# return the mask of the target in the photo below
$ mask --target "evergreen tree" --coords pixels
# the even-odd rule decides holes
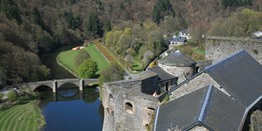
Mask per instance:
[[[66,11],[64,14],[66,18],[66,20],[68,24],[69,28],[73,29],[74,30],[80,27],[81,23],[80,18],[78,17],[74,17],[72,13],[72,12],[67,13]]]
[[[101,29],[100,20],[98,18],[97,14],[95,14],[91,13],[89,17],[86,25],[86,29],[87,33],[91,35],[93,37],[97,36],[97,35],[101,37],[103,35],[103,31]]]
[[[34,7],[33,9],[34,21],[34,22],[40,26],[41,26],[42,29],[45,29],[45,25],[43,20],[37,8]]]
[[[163,20],[165,16],[169,15],[173,15],[174,13],[172,7],[172,5],[169,0],[157,0],[157,1],[153,9],[153,12],[152,17],[154,18],[152,18],[155,23],[159,24],[161,20]]]
[[[105,33],[109,32],[110,30],[111,32],[111,28],[112,29],[110,20],[107,20],[104,25],[104,29],[103,27]]]

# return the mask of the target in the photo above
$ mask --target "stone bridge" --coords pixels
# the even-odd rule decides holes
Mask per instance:
[[[56,92],[58,88],[59,88],[63,85],[67,83],[70,83],[75,85],[79,87],[79,90],[83,90],[83,87],[91,83],[97,82],[99,80],[95,79],[61,79],[57,80],[54,80],[42,81],[26,83],[21,84],[17,85],[7,86],[9,87],[13,87],[13,88],[21,86],[26,86],[32,89],[33,91],[40,86],[47,86],[51,88],[52,88],[53,92]]]

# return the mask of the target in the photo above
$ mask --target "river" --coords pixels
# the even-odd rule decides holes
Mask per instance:
[[[46,121],[46,125],[41,129],[44,131],[101,131],[102,129],[104,113],[104,110],[100,100],[99,99],[99,94],[97,86],[85,87],[83,91],[79,91],[77,86],[70,84],[66,84],[61,87],[56,94],[53,94],[51,90],[47,91],[48,88],[42,87],[39,88],[40,90],[43,89],[41,94],[42,98],[39,106],[42,110],[42,113],[45,117]],[[58,79],[71,78],[75,78],[73,75],[58,65],[56,61],[56,57],[58,53],[64,50],[72,49],[72,46],[66,46],[68,47],[63,47],[59,49],[52,53],[45,54],[40,57],[42,61],[47,67],[51,69],[51,75],[49,79]]]

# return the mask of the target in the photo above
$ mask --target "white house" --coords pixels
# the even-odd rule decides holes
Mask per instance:
[[[187,40],[191,39],[191,37],[188,31],[189,30],[184,29],[184,30],[179,31],[178,35],[173,35],[173,37],[169,39],[170,45],[169,44],[169,49],[171,49],[175,47],[173,46],[183,45],[181,44],[186,44],[187,42]]]
[[[181,30],[179,33],[179,36],[182,37],[186,37],[188,41],[190,39],[191,39],[190,33],[189,33],[187,29],[183,29],[185,30]]]
[[[257,32],[252,33],[252,37],[257,38],[262,38],[262,32],[261,31],[257,31]]]
[[[175,47],[176,46],[183,45],[181,44],[186,44],[187,40],[187,38],[186,37],[182,37],[178,36],[179,37],[169,39],[170,44],[169,45],[169,49],[171,49]]]

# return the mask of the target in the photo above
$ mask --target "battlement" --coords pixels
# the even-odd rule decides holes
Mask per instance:
[[[230,37],[226,37],[212,36],[203,36],[203,38],[205,38],[207,40],[219,40],[234,41],[242,41],[255,42],[262,43],[262,39],[248,38],[244,38]]]

